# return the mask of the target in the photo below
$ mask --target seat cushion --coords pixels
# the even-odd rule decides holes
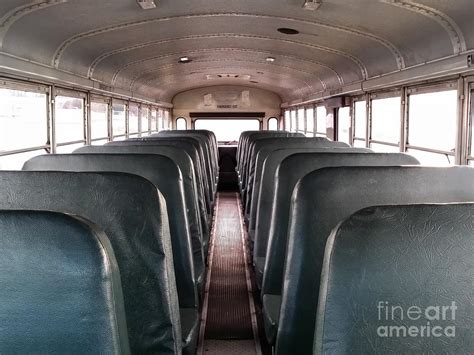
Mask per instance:
[[[278,329],[278,324],[280,312],[281,300],[281,296],[277,295],[267,294],[263,296],[263,313],[264,327],[267,340],[272,346],[275,342]]]

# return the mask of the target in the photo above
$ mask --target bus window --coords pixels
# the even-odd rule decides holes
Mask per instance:
[[[156,108],[152,107],[150,110],[150,132],[152,133],[157,131],[157,124],[158,126],[157,117],[157,112]]]
[[[129,131],[128,130],[130,139],[131,138],[140,136],[139,135],[139,108],[137,104],[131,103],[130,102],[129,109],[129,125],[128,123]]]
[[[354,104],[354,132],[353,147],[366,147],[366,141],[367,113],[366,100],[362,101],[356,101]]]
[[[164,110],[163,113],[163,129],[165,130],[169,130],[170,128],[171,123],[170,118],[170,112],[168,110]]]
[[[470,98],[471,98],[470,109],[470,127],[471,125],[470,150],[468,159],[468,163],[470,166],[474,166],[474,91],[472,88]]]
[[[316,136],[321,137],[325,137],[327,136],[326,123],[326,116],[327,114],[325,106],[318,106],[316,110],[317,119],[316,120]]]
[[[260,124],[259,120],[253,119],[197,119],[195,122],[195,129],[202,129],[209,130],[214,132],[218,141],[223,142],[237,142],[240,136],[243,131],[256,130],[260,130]]]
[[[371,103],[372,105],[372,126],[371,139],[376,144],[380,145],[381,151],[391,152],[393,149],[383,143],[390,143],[399,146],[400,142],[401,101],[401,97],[388,97],[390,98],[373,99]],[[370,147],[375,147],[372,143]],[[384,146],[386,146],[386,150],[383,150]]]
[[[95,145],[98,144],[104,144],[108,139],[108,110],[109,106],[108,103],[102,102],[91,102],[91,143]]]
[[[113,106],[112,124],[113,132],[113,140],[120,140],[117,138],[124,137],[125,137],[126,133],[126,115],[125,113],[126,105],[122,103],[114,103]]]
[[[157,112],[157,132],[162,131],[164,126],[163,117],[163,111],[162,109],[158,109]]]
[[[291,129],[289,130],[292,132],[296,132],[297,128],[297,111],[295,110],[291,110],[291,121],[290,125]]]
[[[277,118],[273,117],[272,116],[269,120],[268,118],[268,130],[278,130],[278,122]]]
[[[142,106],[141,111],[141,117],[140,121],[141,123],[141,127],[140,132],[142,133],[142,137],[143,136],[149,135],[150,131],[149,124],[150,120],[149,119],[149,108],[145,106]]]
[[[454,164],[456,134],[457,100],[457,90],[449,90],[429,93],[413,94],[409,94],[408,139],[408,152],[416,156],[422,164],[441,165],[447,165]],[[430,151],[431,150],[436,150],[436,152]]]
[[[284,128],[286,131],[290,131],[291,123],[291,112],[288,110],[287,109],[284,113]]]
[[[306,128],[305,125],[305,109],[303,108],[301,108],[297,110],[297,132],[304,133],[305,133]]]
[[[187,122],[185,118],[181,117],[179,117],[176,121],[176,129],[179,130],[186,130],[187,128]]]
[[[77,145],[79,147],[85,145],[85,129],[84,100],[83,98],[63,96],[56,96],[55,101],[55,127],[57,148],[56,152],[60,153],[64,151],[69,152],[69,149],[64,147],[73,145]]]
[[[312,137],[315,135],[314,126],[314,108],[311,106],[306,109],[306,136],[308,137]]]
[[[349,107],[338,108],[338,141],[344,142],[350,144],[350,128],[351,124],[350,109]]]
[[[21,169],[25,161],[34,156],[46,153],[45,149],[49,148],[48,139],[47,112],[47,96],[45,93],[14,90],[0,88],[0,169],[5,170],[14,170]],[[31,150],[20,154],[14,154],[10,155],[8,151],[17,151],[20,150]]]

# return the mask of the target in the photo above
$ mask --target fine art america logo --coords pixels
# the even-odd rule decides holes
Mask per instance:
[[[381,324],[377,329],[377,336],[385,338],[422,337],[442,337],[453,338],[456,334],[456,328],[454,324],[456,317],[456,312],[457,308],[456,303],[452,301],[450,305],[433,305],[422,307],[413,305],[408,307],[397,305],[393,305],[386,301],[379,301],[377,305],[379,323]]]

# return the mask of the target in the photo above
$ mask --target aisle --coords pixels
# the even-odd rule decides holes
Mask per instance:
[[[256,335],[257,331],[256,327],[255,310],[251,293],[251,287],[247,262],[247,252],[244,247],[244,235],[237,193],[219,193],[217,200],[216,219],[213,231],[208,278],[206,286],[206,292],[203,309],[203,319],[201,331],[201,345],[198,350],[202,354],[259,354],[260,350]]]

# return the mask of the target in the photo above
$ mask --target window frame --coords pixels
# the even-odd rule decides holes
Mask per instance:
[[[95,95],[90,95],[90,101],[89,105],[90,111],[88,119],[89,120],[90,130],[88,128],[88,135],[89,139],[88,144],[99,141],[106,140],[110,142],[112,137],[111,132],[111,116],[112,102],[112,98],[103,96]],[[92,114],[91,107],[93,103],[103,104],[107,105],[107,109],[106,113],[107,117],[107,137],[96,138],[92,138]]]
[[[455,151],[446,151],[439,149],[414,145],[409,143],[410,135],[410,96],[415,95],[435,93],[446,91],[458,90],[458,86],[456,81],[448,81],[448,82],[429,84],[431,85],[420,85],[410,86],[406,88],[406,93],[405,97],[406,103],[406,120],[405,124],[406,126],[404,131],[405,135],[404,139],[404,152],[409,153],[409,150],[413,150],[418,151],[443,155],[450,157],[454,160],[454,164],[456,164],[456,160],[458,144],[457,143],[458,138],[457,137],[459,129],[456,122],[456,135],[454,143],[455,147]],[[458,118],[454,117],[457,123]]]
[[[115,98],[112,98],[111,107],[111,119],[110,123],[111,131],[111,140],[113,141],[117,139],[115,138],[128,138],[128,104],[126,100],[119,99]],[[125,132],[122,134],[115,135],[114,132],[113,117],[114,109],[114,105],[123,105],[124,107],[124,120]]]
[[[81,91],[77,91],[69,89],[53,87],[53,96],[52,107],[51,109],[55,112],[52,116],[52,123],[54,139],[54,154],[58,147],[63,147],[80,144],[87,145],[88,133],[87,134],[88,126],[88,122],[87,113],[88,109],[87,107],[88,97],[87,99],[88,93]],[[83,139],[58,143],[57,137],[56,118],[57,120],[56,103],[56,97],[66,97],[73,98],[82,99],[83,103],[82,128],[83,126]]]
[[[319,104],[315,104],[314,106],[315,122],[315,136],[318,137],[326,137],[327,139],[327,128],[326,123],[324,124],[325,131],[323,132],[319,130],[318,119],[319,116],[317,111],[320,107],[325,109],[326,114],[324,117],[324,121],[325,123],[326,121],[327,114],[327,110],[324,104],[322,103]]]
[[[279,129],[279,125],[278,118],[274,116],[272,116],[267,119],[267,130],[271,130],[270,128],[270,124],[271,120],[275,120],[276,122],[276,128],[277,132]]]
[[[370,101],[368,95],[358,96],[352,98],[352,113],[351,117],[352,131],[352,146],[355,146],[356,141],[363,143],[366,148],[369,144],[368,142],[368,138],[370,134],[369,131],[369,127]],[[365,102],[365,111],[366,109],[365,116],[365,137],[363,138],[356,135],[357,126],[356,117],[357,113],[356,106],[360,102]]]
[[[44,145],[36,146],[26,146],[22,148],[4,151],[0,151],[0,158],[2,157],[32,152],[44,149],[45,153],[52,152],[54,148],[52,123],[51,125],[52,108],[50,103],[52,94],[50,86],[39,84],[32,84],[0,78],[0,89],[3,89],[15,91],[20,91],[45,95],[46,115],[46,140]]]
[[[372,143],[379,145],[385,146],[398,147],[401,151],[401,143],[403,138],[401,135],[401,127],[403,118],[402,111],[404,100],[403,94],[403,90],[397,88],[397,90],[374,92],[369,94],[369,120],[368,125],[369,125],[368,148],[372,147]],[[400,107],[399,122],[399,140],[398,144],[396,143],[373,139],[373,101],[381,99],[396,98],[394,97],[399,97],[401,103]]]

